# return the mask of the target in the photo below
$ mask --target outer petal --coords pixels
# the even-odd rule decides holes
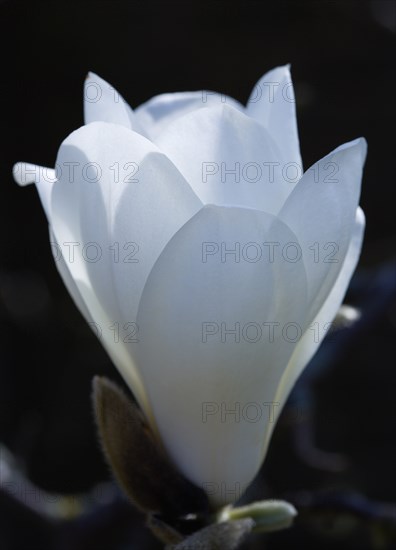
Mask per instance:
[[[65,285],[75,304],[88,323],[92,325],[94,321],[81,295],[80,291],[76,282],[71,275],[68,265],[63,256],[62,250],[57,241],[51,226],[49,226],[49,233],[51,248],[58,271]]]
[[[189,479],[209,490],[217,504],[236,499],[254,477],[262,461],[265,435],[271,420],[270,414],[279,380],[293,350],[294,343],[285,339],[282,330],[285,325],[302,317],[306,304],[306,279],[302,262],[291,264],[277,257],[271,262],[264,244],[261,257],[257,252],[262,243],[277,241],[288,242],[296,239],[288,227],[268,213],[246,209],[206,206],[177,233],[163,251],[149,276],[140,303],[138,317],[140,340],[137,351],[139,364],[164,444],[175,463]]]
[[[310,305],[307,317],[307,323],[311,322],[322,306],[341,270],[347,253],[355,223],[355,214],[359,201],[362,171],[367,149],[366,141],[362,138],[340,146],[309,169],[303,176],[281,210],[279,216],[295,233],[301,246],[307,273]]]
[[[51,222],[51,194],[53,189],[53,185],[56,180],[56,175],[55,170],[49,168],[22,162],[18,162],[13,169],[13,174],[15,179],[18,184],[23,186],[35,183],[37,187],[41,201],[49,223]],[[50,225],[49,226],[49,233],[51,248],[57,268],[68,291],[77,307],[88,323],[93,323],[93,320],[82,297],[77,285],[72,276],[63,256],[62,251]]]
[[[256,84],[250,96],[246,106],[247,114],[252,117],[265,126],[281,150],[286,163],[296,163],[302,169],[302,162],[300,153],[296,114],[294,91],[290,73],[290,66],[286,65],[274,69],[264,75]]]
[[[210,91],[203,90],[202,91],[175,93],[167,93],[155,96],[148,101],[138,107],[135,112],[137,118],[140,123],[146,130],[151,139],[155,140],[166,128],[172,121],[190,112],[203,107],[207,107],[220,106],[225,104],[230,105],[242,111],[245,109],[239,102],[228,96]]]
[[[203,203],[210,204],[240,206],[258,209],[271,213],[278,212],[286,198],[295,186],[284,180],[282,174],[282,158],[270,135],[262,125],[232,107],[225,105],[218,107],[199,109],[173,121],[156,140],[159,148],[166,153],[183,174]]]
[[[134,331],[138,304],[147,276],[161,251],[173,234],[200,208],[201,204],[181,175],[168,159],[161,154],[153,144],[140,135],[118,125],[97,122],[83,127],[70,135],[60,148],[57,164],[63,174],[55,184],[52,199],[52,225],[55,236],[64,253],[68,268],[94,321],[99,324],[105,345],[111,355],[121,350],[121,355],[114,362],[145,407],[144,393],[131,357],[134,340],[127,337]]]
[[[142,135],[146,135],[134,112],[128,104],[118,92],[111,85],[94,73],[89,72],[84,84],[84,115],[85,125],[97,121],[109,122],[122,125],[136,131]]]
[[[283,374],[282,379],[277,392],[276,400],[282,404],[276,412],[277,417],[280,414],[282,407],[285,403],[289,394],[298,378],[305,367],[314,355],[322,342],[328,330],[328,328],[336,315],[338,310],[341,305],[359,258],[364,234],[365,220],[364,214],[360,207],[356,212],[355,224],[347,253],[336,281],[320,310],[316,316],[312,324],[307,329],[301,340],[296,347],[290,360],[287,368]],[[274,424],[267,436],[267,446],[274,426]]]

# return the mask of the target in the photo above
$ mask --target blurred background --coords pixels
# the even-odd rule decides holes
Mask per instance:
[[[369,145],[361,203],[368,219],[363,254],[345,301],[361,310],[363,316],[351,327],[338,330],[327,339],[295,389],[277,426],[266,462],[248,498],[288,498],[301,511],[293,529],[250,539],[244,548],[379,548],[395,548],[396,455],[395,356],[396,311],[395,302],[395,219],[394,212],[395,138],[395,3],[391,0],[232,2],[167,2],[97,1],[73,5],[63,0],[50,2],[0,1],[0,50],[2,54],[0,85],[1,124],[0,171],[2,180],[0,282],[0,544],[4,550],[44,549],[109,550],[162,548],[144,527],[144,517],[132,509],[114,486],[97,443],[90,398],[92,377],[99,373],[122,383],[96,338],[80,316],[59,277],[50,251],[47,222],[34,186],[22,189],[12,182],[12,165],[21,160],[54,167],[58,146],[69,133],[83,124],[82,86],[87,71],[92,70],[112,84],[133,107],[161,92],[209,89],[223,92],[245,103],[259,76],[277,65],[291,63],[296,96],[301,148],[305,168],[342,143],[364,135]]]

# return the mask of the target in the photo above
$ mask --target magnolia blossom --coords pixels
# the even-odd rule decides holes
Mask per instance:
[[[158,95],[133,111],[112,87],[93,73],[87,76],[84,93],[85,124],[66,138],[60,147],[54,170],[24,163],[14,166],[15,180],[22,185],[35,182],[49,223],[51,245],[59,271],[76,305],[99,336],[107,352],[136,397],[160,442],[180,471],[219,504],[237,499],[258,472],[266,453],[274,425],[293,385],[319,346],[339,308],[359,257],[364,229],[364,215],[358,205],[366,142],[361,138],[338,147],[306,171],[302,170],[292,84],[288,65],[266,73],[256,85],[246,106],[224,95],[201,91]]]

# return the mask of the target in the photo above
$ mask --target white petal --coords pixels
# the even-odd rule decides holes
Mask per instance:
[[[107,352],[112,362],[116,366],[135,396],[151,425],[155,428],[155,422],[152,415],[152,411],[147,398],[146,392],[134,362],[123,340],[115,341],[114,332],[110,329],[114,325],[114,321],[103,308],[100,300],[93,289],[83,261],[76,254],[71,262],[69,257],[63,256],[65,262],[57,262],[57,267],[66,286],[76,304]],[[74,234],[70,233],[65,238],[72,239],[63,242],[75,242]],[[62,243],[61,239],[57,238],[51,227],[54,241],[58,243]],[[59,234],[65,237],[64,233],[60,229]]]
[[[88,323],[91,324],[94,322],[82,297],[77,285],[70,272],[68,265],[63,256],[62,250],[57,241],[51,226],[49,226],[49,233],[51,249],[55,262],[57,268],[65,285],[75,304]]]
[[[289,64],[274,69],[264,75],[256,84],[250,96],[246,106],[247,114],[265,126],[275,141],[282,152],[282,156],[286,163],[295,163],[302,169],[302,162],[300,153],[296,114],[294,91],[291,77]]]
[[[51,221],[51,209],[50,204],[52,188],[56,178],[55,170],[41,166],[23,162],[17,162],[13,168],[13,175],[15,180],[19,185],[23,186],[35,183],[40,197],[41,202],[49,222]]]
[[[53,221],[52,226],[58,242],[62,248],[68,266],[94,321],[100,324],[103,334],[107,334],[110,348],[125,348],[122,356],[129,355],[129,363],[116,365],[129,383],[131,379],[127,372],[130,366],[134,343],[129,341],[128,336],[133,330],[139,301],[147,276],[161,251],[172,236],[202,205],[178,171],[164,155],[150,142],[140,135],[121,126],[108,123],[98,122],[87,125],[72,133],[60,147],[57,163],[63,173],[55,185],[52,198]],[[132,391],[142,392],[140,387],[137,391],[132,380]],[[134,368],[134,378],[139,376]]]
[[[166,128],[172,121],[190,112],[203,107],[221,106],[225,103],[243,111],[244,107],[238,102],[229,96],[209,91],[204,90],[193,92],[168,93],[157,95],[138,107],[135,111],[137,119],[146,130],[151,139],[155,140]]]
[[[128,104],[118,92],[111,85],[94,73],[89,72],[84,83],[84,115],[85,125],[97,121],[109,122],[122,125],[128,128],[136,131],[145,136],[145,133],[134,112]]]
[[[157,139],[158,146],[175,163],[204,204],[210,204],[240,206],[258,209],[271,213],[278,211],[295,185],[283,180],[281,167],[282,159],[278,150],[267,130],[263,126],[236,109],[227,105],[218,107],[199,109],[173,121]]]
[[[366,143],[364,139],[359,139],[340,146],[305,172],[278,215],[296,234],[301,247],[307,273],[310,307],[308,312],[307,323],[311,322],[318,312],[340,273],[349,245],[355,222],[355,214],[359,199],[363,166],[366,154]]]
[[[177,233],[163,251],[149,276],[140,303],[138,317],[140,340],[138,347],[138,360],[163,441],[171,457],[184,474],[198,485],[224,484],[229,493],[239,484],[242,491],[255,475],[262,461],[265,435],[269,422],[269,414],[279,380],[295,345],[283,337],[282,329],[287,323],[301,319],[306,305],[306,279],[302,262],[291,264],[278,258],[271,262],[265,244],[260,258],[258,250],[264,242],[296,240],[294,234],[279,220],[263,212],[239,208],[206,206]],[[223,404],[229,410],[239,406],[244,412],[251,403],[251,414],[260,407],[261,418],[251,423],[244,418],[237,422],[231,413],[223,423],[219,412]],[[218,407],[218,415],[208,415],[207,423],[202,419],[207,408]],[[231,251],[238,243],[240,247],[239,260]],[[233,333],[225,334],[226,329],[239,331],[240,339]],[[224,495],[218,494],[212,497],[219,502]],[[228,495],[230,501],[236,496]]]
[[[365,224],[365,218],[363,212],[359,206],[356,212],[355,224],[347,253],[336,281],[317,315],[296,347],[285,371],[278,389],[276,400],[282,404],[276,412],[278,417],[287,398],[295,383],[305,367],[312,358],[321,344],[326,334],[330,328],[331,324],[341,305],[348,287],[351,278],[356,268],[360,255],[364,232]],[[272,431],[273,425],[267,436],[267,446],[272,432]]]

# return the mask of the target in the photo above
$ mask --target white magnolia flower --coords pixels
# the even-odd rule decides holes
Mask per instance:
[[[102,343],[139,402],[174,463],[192,481],[205,488],[215,502],[234,501],[252,480],[264,459],[275,422],[294,383],[319,346],[344,297],[350,279],[358,261],[364,228],[364,214],[358,206],[366,143],[360,138],[337,148],[302,174],[293,92],[289,67],[278,67],[260,79],[245,107],[231,98],[209,92],[163,94],[132,110],[109,84],[90,73],[85,84],[85,125],[71,134],[60,146],[55,171],[19,162],[13,172],[19,184],[35,182],[49,222],[52,246],[61,276],[80,311],[101,334]]]

